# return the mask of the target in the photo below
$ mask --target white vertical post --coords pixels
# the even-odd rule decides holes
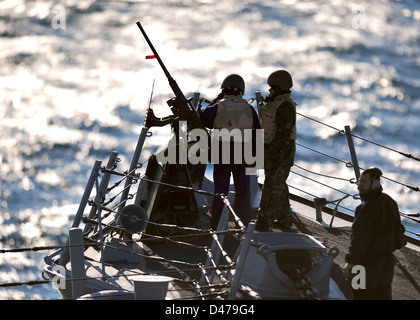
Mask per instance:
[[[143,146],[149,129],[150,128],[144,127],[141,130],[140,136],[139,136],[137,144],[130,166],[129,172],[129,176],[127,176],[124,187],[124,190],[121,196],[119,208],[118,206],[118,212],[122,212],[120,211],[125,207],[125,203],[124,203],[127,199],[130,189],[131,183],[133,179],[132,176],[138,164]]]
[[[97,176],[100,169],[100,165],[102,164],[102,161],[97,160],[95,163],[90,175],[87,186],[86,187],[80,204],[74,220],[72,226],[72,228],[78,227],[82,219],[82,216],[89,199],[90,194],[92,190]]]
[[[89,179],[80,203],[79,207],[72,225],[72,228],[77,228],[81,222],[83,213],[87,204],[93,187],[100,168],[101,163],[102,165],[102,161],[97,160],[95,163],[90,175]],[[63,250],[63,252],[59,260],[59,264],[64,266],[68,261],[69,255],[69,251],[67,245],[70,243],[68,238],[66,245]]]
[[[260,113],[260,104],[263,100],[261,93],[258,89],[255,93],[256,97],[256,102],[257,106],[258,116]]]
[[[250,222],[248,225],[242,245],[242,249],[241,252],[238,257],[236,265],[236,269],[234,279],[231,286],[231,289],[228,296],[228,300],[232,300],[235,299],[236,294],[239,287],[241,277],[244,266],[247,256],[249,247],[252,237],[253,236],[256,224],[254,222]]]
[[[346,125],[348,126],[345,126],[345,130],[349,148],[352,160],[353,167],[355,172],[356,180],[357,182],[359,179],[360,175],[360,171],[359,167],[356,153],[353,141],[352,139],[350,126]]]
[[[221,252],[217,242],[213,239],[210,251],[212,257],[208,257],[205,264],[205,268],[211,267],[213,263],[212,259],[216,265],[217,263]],[[229,220],[230,212],[229,208],[225,204],[218,224],[217,231],[227,230]],[[207,272],[208,271],[204,270],[199,282],[199,286],[205,285],[207,281],[206,277],[208,276]],[[220,245],[223,245],[225,234],[220,234],[222,235],[218,236]],[[211,279],[215,277],[210,273]],[[212,279],[208,284],[210,285],[212,283]],[[215,272],[213,270],[213,275]],[[197,296],[197,293],[194,295]]]
[[[314,204],[316,211],[316,221],[320,222],[321,223],[323,222],[322,213],[322,208],[323,206],[321,202],[322,200],[318,198],[314,198]]]
[[[86,276],[84,258],[84,252],[82,232],[81,228],[71,228],[69,232],[70,254],[71,269],[72,291],[73,298],[78,298],[85,294],[85,280]]]
[[[100,201],[101,201],[102,196],[99,185],[98,178],[96,180],[97,196],[98,194],[97,201],[97,208],[98,224],[99,228],[100,246],[101,255],[102,273],[103,279],[105,276],[105,271],[104,250],[104,241],[102,223],[102,210]]]
[[[99,192],[97,189],[97,193],[95,197],[95,204],[97,204],[97,206],[92,206],[92,207],[88,216],[88,219],[92,219],[99,208],[100,203],[108,185],[110,178],[110,173],[106,172],[103,175],[99,188]],[[106,169],[112,169],[115,164],[117,160],[118,153],[115,151],[113,151],[110,156],[107,165]],[[83,231],[84,233],[88,231],[91,225],[88,221],[88,223],[86,223]],[[95,177],[96,181],[99,174],[99,170],[98,173]]]

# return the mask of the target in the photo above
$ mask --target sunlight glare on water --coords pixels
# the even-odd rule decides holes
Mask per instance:
[[[294,77],[293,95],[299,112],[341,130],[348,124],[353,133],[398,150],[420,157],[417,133],[420,116],[419,40],[420,34],[420,4],[415,1],[394,1],[380,0],[375,2],[268,0],[255,1],[243,0],[218,1],[212,0],[128,1],[68,0],[56,1],[5,0],[0,2],[0,220],[0,247],[15,248],[37,245],[55,245],[64,243],[93,164],[97,159],[105,161],[112,151],[119,151],[122,171],[128,168],[142,125],[154,82],[152,107],[159,118],[171,114],[166,102],[174,95],[156,59],[145,59],[151,52],[135,23],[140,20],[169,71],[187,97],[197,91],[210,101],[218,95],[221,83],[228,74],[240,73],[246,81],[245,99],[252,97],[258,89],[264,97],[268,94],[267,75],[279,68],[286,68]],[[418,162],[386,149],[355,139],[360,167],[380,166],[387,177],[415,187],[420,180],[420,167]],[[346,139],[335,130],[298,115],[298,142],[350,162]],[[45,253],[0,255],[0,282],[39,280]],[[295,164],[312,171],[351,179],[355,175],[351,168],[298,146]],[[0,299],[57,299],[57,294],[51,285],[0,289]],[[418,213],[418,193],[401,185],[384,180],[384,187],[397,201],[402,212]],[[342,194],[322,186],[315,186],[302,176],[291,173],[288,184],[321,197],[337,200]],[[171,133],[169,126],[150,130],[154,136],[147,138],[142,161],[166,142]],[[320,177],[296,167],[294,171],[351,194],[357,193],[357,188],[350,182]],[[343,204],[352,209],[360,203],[348,198]],[[419,228],[414,222],[409,227]]]

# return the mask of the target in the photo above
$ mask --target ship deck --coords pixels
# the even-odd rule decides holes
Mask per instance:
[[[339,254],[334,260],[331,276],[339,286],[347,298],[351,298],[351,289],[349,284],[344,278],[342,270],[345,264],[345,255],[349,247],[351,230],[351,222],[336,217],[333,224],[334,228],[326,228],[316,221],[315,216],[315,210],[305,205],[305,210],[302,210],[302,204],[293,200],[291,205],[305,214],[299,215],[302,224],[293,224],[292,230],[296,232],[304,232],[320,239],[328,246],[335,246],[339,248]],[[392,294],[393,300],[420,300],[419,283],[420,285],[420,269],[417,267],[420,260],[420,254],[419,247],[409,243],[405,248],[394,252],[395,262],[394,277],[392,285]],[[330,222],[331,215],[324,212],[325,221]]]
[[[192,249],[188,250],[178,250],[176,244],[162,240],[136,242],[137,250],[142,256],[136,263],[114,263],[115,268],[111,265],[106,267],[106,275],[116,279],[114,285],[130,291],[134,288],[130,277],[139,273],[157,273],[176,278],[182,278],[186,280],[185,285],[178,283],[174,284],[170,282],[167,299],[188,299],[193,295],[194,289],[187,280],[200,279],[200,271],[178,266],[172,261],[183,261],[193,264],[206,262],[206,255],[201,251]],[[306,203],[302,203],[299,199],[295,199],[291,201],[292,210],[296,213],[293,226],[287,232],[305,233],[313,236],[328,247],[337,247],[340,253],[335,257],[331,271],[331,286],[340,288],[342,298],[351,299],[351,289],[342,272],[345,262],[344,257],[349,245],[351,229],[351,221],[335,216],[334,228],[327,228],[316,220],[315,209]],[[394,253],[396,263],[392,287],[394,300],[420,300],[419,286],[420,280],[420,274],[418,266],[420,259],[420,252],[418,246],[410,245]],[[88,250],[85,255],[93,257],[87,261],[87,276],[97,278],[101,277],[100,266],[97,262],[97,252]],[[237,251],[239,241],[235,236],[226,235],[223,247],[230,257]],[[186,241],[198,246],[211,246],[211,239],[203,237],[198,237]],[[244,300],[256,298],[243,290],[239,290],[236,299]],[[148,260],[148,256],[162,257],[164,261]],[[323,212],[323,216],[328,223],[332,217],[327,213]],[[281,232],[286,230],[273,229],[273,232]],[[230,220],[229,225],[234,227],[234,222]],[[129,293],[126,298],[133,298]]]

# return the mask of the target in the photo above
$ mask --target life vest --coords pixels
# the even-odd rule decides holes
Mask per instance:
[[[274,101],[267,102],[267,103],[259,108],[260,117],[261,125],[264,130],[264,143],[271,143],[276,134],[276,130],[275,117],[277,109],[280,107],[282,103],[286,102],[290,102],[294,108],[294,112],[296,113],[296,104],[293,100],[290,94],[284,94],[275,98]],[[297,139],[296,123],[294,123],[291,131],[290,136],[284,138],[293,140]]]
[[[253,129],[253,121],[252,106],[244,99],[240,96],[228,95],[218,103],[217,112],[216,116],[214,120],[213,128],[221,130],[222,129],[226,129],[230,132],[235,129],[239,129],[242,135],[244,134],[244,129]]]

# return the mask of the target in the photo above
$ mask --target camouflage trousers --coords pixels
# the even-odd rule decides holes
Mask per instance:
[[[265,180],[260,201],[257,220],[257,229],[266,230],[273,226],[274,221],[281,227],[290,227],[292,223],[292,219],[289,200],[289,191],[286,182],[290,172],[291,166],[293,165],[296,148],[295,140],[285,140],[282,144],[282,148],[277,152],[273,152],[269,147],[264,149],[264,158]]]

